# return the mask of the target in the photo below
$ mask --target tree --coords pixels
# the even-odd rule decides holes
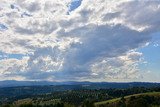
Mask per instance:
[[[95,107],[94,102],[90,100],[87,100],[83,102],[82,107]]]

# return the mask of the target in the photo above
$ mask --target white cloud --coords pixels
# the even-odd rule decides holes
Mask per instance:
[[[141,75],[139,73],[138,63],[141,63],[141,57],[142,53],[134,52],[130,52],[125,55],[120,56],[116,57],[102,59],[102,60],[95,63],[91,65],[91,70],[93,75],[98,78],[101,77],[102,80],[106,80],[110,81],[115,79],[121,80],[122,79],[132,79],[139,78]]]
[[[28,57],[23,57],[22,59],[18,59],[12,58],[8,59],[8,58],[0,60],[0,78],[2,79],[9,78],[7,79],[11,78],[20,77],[18,78],[22,77],[20,78],[26,78],[22,76],[19,74],[26,72],[25,70],[26,70],[27,65]]]
[[[136,49],[144,46],[152,40],[152,33],[157,33],[160,29],[160,15],[158,14],[160,11],[160,1],[134,1],[126,0],[122,1],[112,0],[114,1],[106,0],[83,0],[80,6],[69,14],[68,16],[69,6],[73,0],[33,0],[34,1],[26,0],[14,0],[12,1],[0,0],[0,23],[5,24],[8,29],[0,31],[0,50],[2,53],[13,54],[21,54],[28,57],[28,59],[22,58],[22,60],[9,58],[0,60],[2,64],[1,67],[1,76],[8,74],[6,78],[12,78],[19,76],[23,79],[34,79],[39,80],[43,79],[60,80],[72,80],[76,79],[80,80],[84,79],[84,80],[88,79],[92,80],[97,79],[107,80],[111,78],[120,79],[131,79],[140,77],[138,65],[141,61],[141,53],[136,52]],[[12,67],[16,65],[16,68]]]

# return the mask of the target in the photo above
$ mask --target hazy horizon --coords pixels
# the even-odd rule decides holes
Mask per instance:
[[[73,82],[77,83],[75,82],[80,83],[88,83],[86,82],[93,83],[160,83],[160,82],[154,81],[75,81],[77,80],[73,81],[56,81],[42,80],[0,80],[0,82],[11,82],[9,81],[14,82],[12,81],[19,82],[45,82],[58,83],[71,83],[69,82],[73,83],[71,82],[75,83]]]
[[[6,80],[29,81],[51,81],[55,82],[74,81],[107,82],[155,82],[160,83],[160,15],[160,1],[132,0],[54,0],[0,0],[0,81]]]

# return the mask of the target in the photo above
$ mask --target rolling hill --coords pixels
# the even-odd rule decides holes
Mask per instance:
[[[160,92],[149,92],[147,93],[135,94],[119,98],[117,98],[105,101],[100,102],[96,102],[95,105],[97,107],[160,107]]]

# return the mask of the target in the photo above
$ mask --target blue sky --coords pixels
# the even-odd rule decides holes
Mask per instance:
[[[73,11],[78,8],[81,4],[82,0],[72,0],[71,5],[70,3],[69,10],[70,12]]]
[[[155,33],[157,34],[152,34],[154,35],[150,44],[147,46],[140,49],[139,48],[139,52],[141,52],[145,55],[143,56],[146,61],[147,61],[149,65],[153,66],[155,66],[151,68],[154,69],[158,70],[159,68],[159,66],[158,66],[160,62],[160,53],[159,55],[160,49],[160,45],[159,47],[160,43],[159,45],[160,41],[160,33]]]
[[[152,40],[148,46],[144,47],[139,49],[138,51],[143,53],[144,62],[145,61],[147,62],[145,63],[140,65],[141,69],[141,70],[145,71],[149,71],[153,73],[154,73],[155,76],[159,76],[160,74],[159,70],[160,68],[159,63],[160,65],[160,53],[159,55],[160,49],[160,45],[159,47],[160,43],[160,33],[156,33],[152,35],[154,36],[153,37]]]
[[[106,0],[102,1],[96,0],[92,2],[85,0],[67,0],[56,1],[50,0],[46,1],[40,0],[36,0],[32,1],[28,0],[21,1],[17,0],[9,1],[1,0],[0,3],[0,76],[1,80],[38,80],[61,81],[108,81],[117,82],[141,81],[160,82],[160,71],[159,73],[160,65],[160,32],[160,16],[159,14],[160,10],[159,6],[160,2],[156,1],[134,1],[124,0],[126,1]]]
[[[7,30],[8,29],[6,25],[5,27],[5,25],[0,23],[0,30],[2,31],[3,30]]]

